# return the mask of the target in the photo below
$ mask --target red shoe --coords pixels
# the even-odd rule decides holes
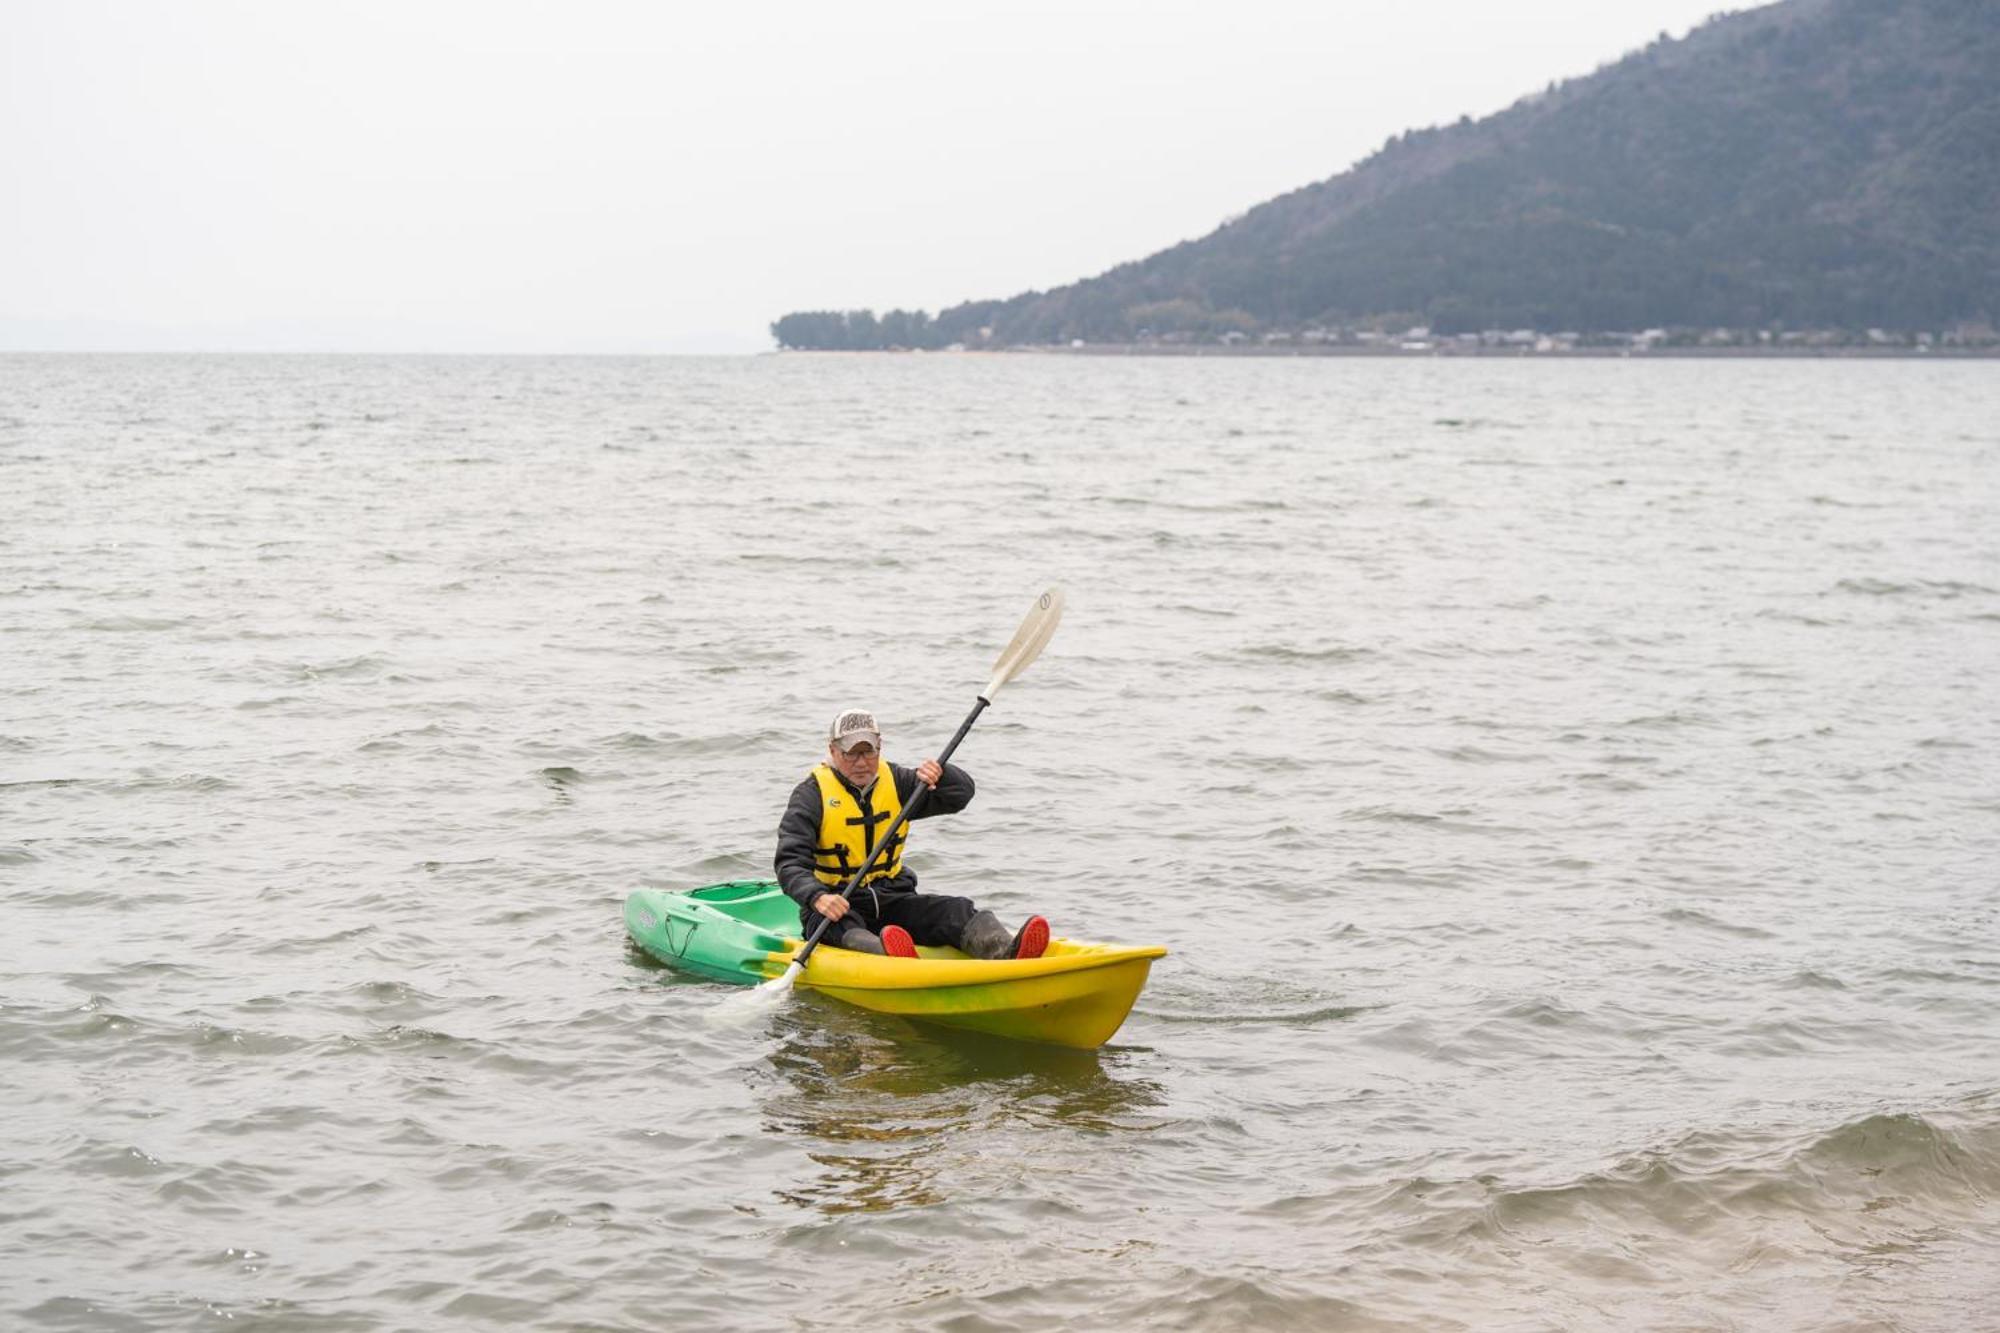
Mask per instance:
[[[906,929],[893,924],[884,926],[879,936],[887,956],[898,958],[916,959],[918,955],[912,938]]]
[[[1050,937],[1049,925],[1044,917],[1035,914],[1026,921],[1014,938],[1011,956],[1016,959],[1034,959],[1042,956],[1048,945]]]

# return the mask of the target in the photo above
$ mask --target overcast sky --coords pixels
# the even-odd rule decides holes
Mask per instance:
[[[1400,130],[1493,112],[1553,80],[1585,73],[1666,31],[1680,37],[1725,0],[1315,0],[1125,0],[734,3],[281,2],[0,0],[0,348],[737,352],[769,347],[768,322],[791,309],[939,307],[1073,281],[1195,236],[1268,197],[1343,171]]]

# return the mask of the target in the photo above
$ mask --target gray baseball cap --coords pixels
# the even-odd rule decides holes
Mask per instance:
[[[880,731],[873,713],[862,709],[847,709],[837,714],[829,727],[829,741],[844,752],[851,750],[864,742],[873,745],[879,753],[881,746]]]

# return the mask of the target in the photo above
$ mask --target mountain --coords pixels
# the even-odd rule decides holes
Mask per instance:
[[[1547,88],[1488,118],[1402,134],[1351,170],[1259,205],[1208,235],[1062,288],[964,304],[939,313],[798,312],[772,324],[780,344],[793,347],[990,345],[1197,340],[1319,329],[1427,327],[1439,334],[1491,329],[1611,331],[1663,328],[1936,330],[2000,320],[2000,0],[1787,0],[1760,9],[1718,16],[1680,40],[1662,39],[1591,75]]]

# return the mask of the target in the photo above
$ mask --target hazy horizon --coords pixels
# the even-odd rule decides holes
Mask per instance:
[[[1667,31],[1678,37],[1718,8],[1714,0],[1653,0],[1617,8],[1550,0],[1498,10],[1456,0],[1415,11],[1371,0],[1336,13],[1289,5],[925,6],[898,2],[836,12],[781,3],[687,19],[639,6],[591,4],[550,17],[534,6],[451,3],[306,11],[215,1],[166,8],[123,3],[17,5],[4,63],[8,123],[0,159],[20,194],[0,221],[0,351],[727,353],[769,348],[768,322],[789,310],[944,306],[1066,284],[1204,233],[1262,200],[1344,171],[1402,130],[1490,114],[1551,82],[1586,74]]]

